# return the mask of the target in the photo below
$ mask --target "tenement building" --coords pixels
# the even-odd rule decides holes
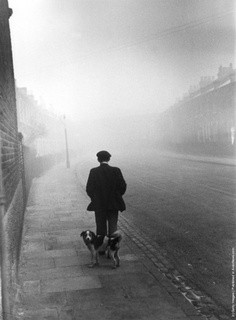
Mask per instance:
[[[157,139],[160,144],[170,147],[188,148],[192,148],[210,150],[216,150],[223,155],[233,155],[235,144],[235,92],[236,87],[235,76],[236,72],[231,63],[228,67],[220,67],[216,79],[209,77],[202,77],[197,87],[191,87],[188,94],[180,101],[168,109],[159,117],[157,125]]]

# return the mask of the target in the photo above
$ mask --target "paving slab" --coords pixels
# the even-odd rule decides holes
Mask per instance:
[[[49,250],[45,250],[44,245],[42,248],[38,253],[37,250],[27,250],[27,257],[30,258],[49,258],[64,257],[75,256],[76,254],[76,253],[75,249],[67,249]]]
[[[62,257],[54,258],[55,266],[58,267],[75,266],[77,266],[79,264],[79,260],[77,254],[76,256],[76,252],[73,256],[66,256]]]
[[[60,310],[59,319],[62,320],[71,320],[75,319],[75,317],[74,308],[72,307],[65,307]]]
[[[76,232],[74,233],[63,236],[58,236],[57,238],[58,242],[64,243],[72,241],[78,241],[80,238],[80,234],[77,234]]]
[[[40,282],[39,280],[33,280],[29,281],[24,281],[23,284],[23,292],[25,293],[36,294],[40,294],[41,291]]]
[[[79,276],[81,277],[69,278],[64,278],[49,280],[42,280],[41,283],[41,289],[43,293],[46,292],[57,292],[70,291],[79,290],[90,289],[101,288],[101,283],[98,276]]]
[[[44,245],[45,249],[46,250],[50,251],[54,250],[59,249],[57,243],[57,237],[55,236],[48,236],[50,237],[45,237]]]
[[[58,308],[58,306],[64,307],[68,305],[67,300],[66,292],[51,292],[49,293],[43,293],[31,295],[27,294],[23,294],[21,298],[22,302],[21,303],[22,306],[26,306],[28,311],[29,310],[35,310],[35,306],[37,306],[37,310],[42,310],[40,309],[46,308],[53,309]]]
[[[36,240],[34,239],[25,244],[24,249],[24,254],[37,256],[38,255],[45,251],[44,242],[41,238]]]
[[[74,278],[78,276],[81,276],[85,274],[82,267],[77,265],[73,266],[68,266],[43,270],[42,269],[38,270],[27,270],[27,272],[21,273],[21,276],[23,280],[44,280],[66,278],[70,278],[70,277]]]
[[[29,269],[48,269],[53,268],[55,267],[55,263],[53,259],[51,258],[40,258],[42,257],[28,258],[26,255],[24,265]]]
[[[19,310],[18,314],[17,319],[28,320],[57,320],[58,318],[58,312],[56,308],[51,309],[45,308],[44,309],[34,310],[25,310],[20,312]]]

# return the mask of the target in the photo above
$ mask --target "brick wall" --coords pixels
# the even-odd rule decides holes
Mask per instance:
[[[17,124],[16,110],[15,93],[14,78],[12,56],[9,23],[9,17],[11,13],[6,1],[0,0],[1,9],[0,18],[0,111],[1,115],[0,128],[0,132],[2,143],[2,160],[3,180],[6,198],[6,209],[8,208],[14,195],[17,186],[21,178],[20,173],[19,162],[20,158],[19,153],[19,146]]]
[[[6,250],[7,254],[8,274],[7,273],[8,283],[8,289],[4,293],[11,302],[14,295],[14,291],[17,274],[17,263],[19,255],[25,203],[25,197],[24,186],[22,182],[23,173],[22,168],[21,140],[18,135],[15,90],[15,86],[12,53],[9,23],[9,19],[12,13],[11,9],[9,9],[7,0],[0,0],[0,128],[1,150],[1,160],[0,164],[2,168],[2,179],[1,184],[5,192],[5,215],[2,222],[4,227],[2,236],[6,239],[7,246]],[[10,302],[11,307],[14,303]]]

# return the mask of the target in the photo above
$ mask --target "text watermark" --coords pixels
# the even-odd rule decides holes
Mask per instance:
[[[235,318],[235,248],[232,248],[232,311],[231,309],[232,314],[232,318]]]

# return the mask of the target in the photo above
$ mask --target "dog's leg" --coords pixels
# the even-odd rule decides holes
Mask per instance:
[[[119,267],[120,265],[120,259],[118,251],[119,250],[115,251],[114,256],[114,257],[116,261],[116,266]]]
[[[115,251],[110,250],[110,256],[113,262],[113,264],[112,268],[114,268],[115,269],[117,265],[117,263],[115,257]]]
[[[91,254],[91,265],[93,265],[94,257],[93,251],[92,248],[90,252]]]
[[[94,252],[92,248],[90,249],[91,257],[91,262],[89,266],[91,269],[94,265]]]
[[[108,249],[106,251],[106,257],[107,259],[111,259],[109,246]]]
[[[97,253],[95,249],[93,247],[90,249],[91,255],[91,265],[90,263],[89,267],[92,268],[97,265],[99,264],[98,259]]]
[[[97,250],[95,252],[95,265],[97,265],[98,267],[99,263],[99,254]]]

